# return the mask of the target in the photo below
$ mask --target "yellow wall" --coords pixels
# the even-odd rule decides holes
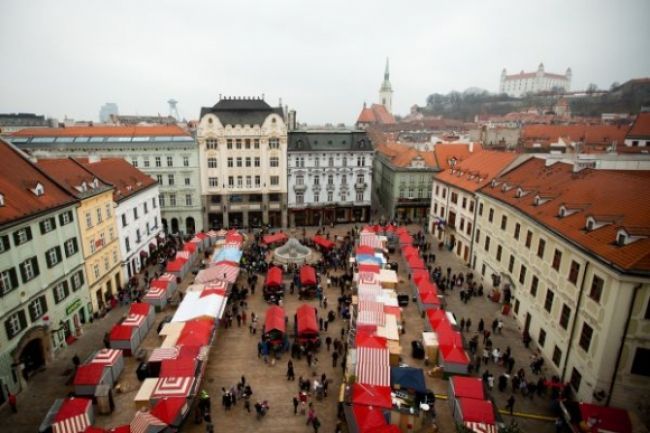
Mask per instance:
[[[113,198],[112,199],[113,190],[102,193],[82,200],[77,212],[78,221],[80,226],[82,249],[84,255],[87,279],[93,311],[98,311],[104,295],[108,291],[116,295],[118,287],[116,277],[121,285],[123,281],[120,267],[121,259]],[[104,242],[103,246],[96,246],[94,252],[91,246],[91,242],[95,243],[103,234]],[[101,290],[102,299],[98,301],[97,290]],[[90,217],[92,225],[88,226],[87,213]],[[99,219],[98,210],[101,212],[101,223]],[[100,272],[95,272],[96,266]]]

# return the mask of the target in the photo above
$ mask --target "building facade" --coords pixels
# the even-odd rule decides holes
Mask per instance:
[[[647,190],[648,171],[578,170],[572,165],[559,162],[549,165],[542,159],[532,158],[504,175],[496,178],[478,192],[477,218],[472,267],[501,289],[508,285],[512,292],[513,313],[522,330],[528,332],[551,368],[564,382],[569,382],[579,401],[608,404],[634,410],[646,400],[650,382],[650,342],[647,337],[650,331],[650,242],[649,201],[640,198]]]
[[[124,282],[121,272],[121,260],[115,216],[113,197],[114,188],[110,185],[103,182],[93,173],[87,169],[77,160],[70,158],[64,159],[45,159],[37,161],[37,166],[80,201],[76,211],[76,220],[79,226],[80,236],[80,246],[83,256],[93,312],[99,314],[105,310],[112,296],[116,296],[119,289]]]
[[[158,181],[160,190],[160,207],[163,227],[167,233],[190,234],[204,230],[203,213],[201,209],[200,178],[198,151],[194,138],[176,125],[160,126],[98,127],[85,127],[34,129],[21,130],[10,137],[10,141],[22,149],[40,158],[69,156],[76,157],[86,157],[92,154],[107,158],[124,158],[134,166]]]
[[[272,107],[262,99],[250,98],[225,98],[219,100],[214,106],[202,108],[197,132],[201,177],[201,188],[207,224],[210,228],[229,227],[258,227],[264,225],[287,227],[287,129],[283,107]]]
[[[540,63],[537,72],[525,72],[522,70],[519,74],[508,75],[506,69],[504,68],[501,75],[499,90],[500,93],[505,93],[510,96],[519,97],[527,93],[537,93],[547,91],[558,90],[566,92],[570,90],[571,86],[572,74],[571,68],[567,68],[565,75],[545,72],[543,63]]]
[[[496,176],[507,169],[517,158],[517,154],[507,152],[485,151],[472,155],[463,161],[456,163],[453,167],[435,174],[433,180],[432,194],[428,230],[432,233],[462,260],[469,265],[473,245],[472,240],[476,224],[475,220],[476,210],[476,191],[487,184]]]
[[[289,221],[290,227],[298,227],[308,225],[323,225],[333,223],[368,222],[371,215],[372,168],[374,151],[371,143],[364,131],[332,130],[301,130],[289,132],[287,164]]]
[[[159,200],[159,190],[158,183],[149,176],[140,171],[122,158],[103,159],[98,157],[92,157],[88,159],[80,160],[84,167],[97,176],[101,181],[114,187],[113,200],[115,204],[114,210],[117,226],[121,256],[122,275],[128,280],[139,272],[158,245],[159,237],[163,236]]]
[[[70,338],[80,335],[82,325],[88,321],[91,309],[83,256],[80,250],[82,241],[77,222],[78,200],[55,182],[12,146],[0,140],[0,157],[3,163],[0,179],[0,320],[3,325],[0,335],[0,403],[6,401],[7,391],[17,393],[27,385],[31,376],[49,363]]]
[[[624,143],[625,147],[621,146],[617,148],[623,151],[632,150],[648,153],[648,149],[650,149],[650,112],[642,112],[637,115],[634,123],[625,137]]]

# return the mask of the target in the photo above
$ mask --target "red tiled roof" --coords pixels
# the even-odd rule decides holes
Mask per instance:
[[[96,162],[91,162],[86,158],[77,158],[79,162],[101,180],[114,186],[114,201],[118,202],[127,198],[147,188],[157,183],[152,178],[131,165],[126,160],[118,158],[103,158]]]
[[[472,147],[472,152],[470,152],[470,144],[464,143],[453,143],[449,144],[437,144],[434,149],[435,157],[437,161],[437,165],[442,169],[445,170],[450,168],[449,162],[453,159],[460,161],[464,160],[474,153],[478,153],[482,151],[482,146],[478,143],[474,143]]]
[[[74,203],[76,199],[55,182],[11,145],[0,139],[0,158],[2,165],[0,172],[0,193],[4,198],[4,206],[0,206],[0,224],[5,224],[49,210]],[[38,183],[44,187],[44,194],[38,197],[31,191]]]
[[[480,192],[510,205],[529,217],[576,244],[585,250],[626,271],[650,272],[650,238],[641,239],[622,246],[615,244],[618,229],[626,228],[630,231],[640,232],[639,228],[646,230],[650,225],[650,191],[647,187],[650,176],[650,171],[628,171],[584,169],[574,174],[572,165],[558,162],[547,167],[542,159],[532,158],[499,178],[497,186],[488,185],[482,188]],[[620,215],[609,224],[594,230],[586,231],[586,218],[591,215]],[[578,211],[562,218],[558,217],[560,205],[580,203]],[[548,201],[536,206],[533,201],[537,194],[548,197]],[[518,198],[516,193],[519,187],[530,193]],[[504,182],[513,187],[504,192],[502,186]]]
[[[71,158],[56,158],[52,159],[39,159],[36,164],[42,170],[48,175],[52,177],[56,182],[67,190],[71,194],[78,198],[89,195],[78,190],[77,187],[81,185],[85,182],[89,187],[88,193],[91,193],[90,185],[96,178],[99,183],[99,187],[96,191],[102,191],[109,186],[100,180],[98,176],[88,170],[80,163]]]
[[[392,124],[396,123],[394,117],[387,111],[386,107],[380,104],[372,104],[371,107],[364,107],[361,112],[357,120],[358,123],[373,123],[388,124]]]
[[[628,134],[627,138],[646,138],[646,139],[650,137],[650,112],[640,112],[635,121]]]
[[[122,137],[127,136],[189,136],[188,132],[175,125],[167,125],[163,126],[90,126],[76,127],[54,128],[27,128],[16,132],[11,136],[20,137],[72,137],[81,136],[85,137],[100,136],[118,136]]]
[[[609,145],[616,141],[619,145],[623,143],[628,130],[627,126],[607,125],[590,125],[586,124],[566,125],[549,125],[531,124],[523,127],[521,133],[521,137],[525,144],[530,144],[537,142],[543,145],[556,142],[561,137],[565,137],[575,142],[581,141],[588,145],[595,145],[602,144]]]
[[[414,159],[418,157],[422,158],[425,164],[429,168],[438,168],[433,151],[421,151],[409,146],[393,142],[388,143],[377,146],[376,150],[386,156],[394,166],[402,168],[409,166]]]
[[[492,179],[517,158],[517,153],[486,150],[473,154],[466,159],[456,164],[453,170],[448,169],[435,175],[436,179],[470,192],[475,191],[489,183]]]
[[[532,78],[536,77],[536,72],[532,72],[528,73],[521,72],[521,73],[509,75],[506,75],[506,80]]]

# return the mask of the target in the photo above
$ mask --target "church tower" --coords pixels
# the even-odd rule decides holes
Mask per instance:
[[[393,92],[391,84],[389,80],[389,61],[387,57],[384,76],[384,80],[379,91],[380,103],[385,107],[388,112],[392,114],[392,96]]]

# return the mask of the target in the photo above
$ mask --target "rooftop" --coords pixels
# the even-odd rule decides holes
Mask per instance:
[[[566,139],[572,142],[583,142],[586,146],[593,145],[609,146],[615,142],[619,145],[623,144],[628,130],[627,126],[599,124],[599,125],[582,124],[566,125],[556,125],[530,124],[523,127],[521,133],[521,138],[527,147],[535,143],[538,143],[544,146],[557,142],[560,138]]]
[[[167,125],[163,126],[157,125],[155,126],[88,126],[57,128],[31,128],[23,129],[12,134],[12,137],[143,137],[166,136],[190,136],[187,132],[181,128],[175,125]]]
[[[39,213],[74,203],[76,199],[57,184],[42,171],[25,157],[22,153],[6,142],[0,139],[0,159],[4,162],[0,178],[0,195],[2,199],[0,206],[0,224],[5,225]]]
[[[359,130],[295,130],[288,133],[288,150],[293,151],[309,150],[328,151],[362,150],[369,151],[373,150],[372,144],[365,131]]]
[[[626,138],[630,139],[635,138],[639,138],[650,139],[650,112],[641,112],[637,117],[634,123],[630,129],[628,134]]]
[[[357,120],[357,123],[380,124],[392,124],[396,123],[396,122],[392,114],[388,112],[385,106],[380,104],[373,104],[369,107],[366,107],[364,103],[364,106]]]
[[[103,158],[91,163],[88,158],[79,158],[76,160],[102,181],[113,186],[115,188],[113,193],[114,201],[118,203],[156,184],[157,182],[150,177],[131,165],[126,160],[118,158]]]
[[[201,118],[205,115],[211,113],[217,116],[223,125],[261,125],[269,115],[275,113],[284,119],[284,112],[282,107],[272,107],[265,101],[261,98],[222,98],[213,107],[202,107],[200,116]]]
[[[478,152],[482,150],[481,146],[477,144],[472,145],[468,144],[436,144],[433,151],[421,151],[410,146],[392,141],[389,141],[376,147],[377,152],[385,156],[393,166],[400,168],[433,169],[448,169],[454,161],[460,161],[466,159],[473,151]],[[413,166],[413,162],[420,160],[424,166],[420,167]],[[472,146],[472,151],[469,150]]]
[[[60,185],[65,188],[67,192],[80,199],[84,199],[104,192],[112,188],[112,187],[99,179],[99,177],[87,169],[79,162],[72,158],[54,158],[52,159],[41,159],[36,162],[36,165]]]
[[[575,173],[572,165],[560,162],[547,166],[543,159],[532,158],[482,188],[480,192],[509,205],[573,243],[587,252],[597,256],[626,272],[650,272],[650,237],[643,235],[624,244],[617,244],[617,238],[620,230],[624,230],[630,235],[650,232],[650,191],[647,187],[650,176],[650,171],[630,171],[585,169]],[[596,223],[593,229],[587,231],[587,220],[590,216]],[[561,207],[570,210],[561,217]],[[615,218],[602,218],[603,215],[616,216]],[[536,204],[536,197],[545,198]]]
[[[486,185],[497,175],[514,162],[518,155],[517,153],[486,150],[474,154],[455,164],[454,168],[450,168],[437,174],[436,179],[470,192],[473,192]]]

